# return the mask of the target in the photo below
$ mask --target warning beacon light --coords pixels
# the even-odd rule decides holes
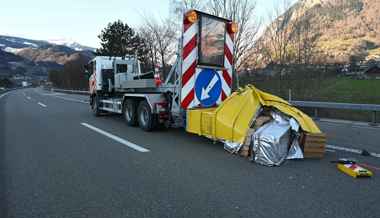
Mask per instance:
[[[236,33],[238,31],[238,27],[237,23],[233,22],[231,22],[227,24],[227,29],[229,33]]]
[[[198,20],[198,16],[196,11],[195,10],[192,10],[188,11],[185,15],[186,20],[190,23],[194,23]]]

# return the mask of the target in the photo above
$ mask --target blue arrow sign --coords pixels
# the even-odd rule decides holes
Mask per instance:
[[[196,79],[195,84],[195,92],[196,96],[200,102],[203,107],[210,107],[216,104],[217,100],[218,100],[221,93],[222,89],[221,79],[219,75],[215,70],[211,69],[203,69],[199,74]]]

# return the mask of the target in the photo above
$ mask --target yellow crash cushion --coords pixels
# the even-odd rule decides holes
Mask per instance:
[[[243,143],[247,134],[249,128],[253,119],[256,115],[261,106],[265,106],[274,107],[285,114],[292,117],[297,120],[304,131],[312,133],[320,133],[320,130],[311,118],[281,98],[264,92],[257,89],[253,86],[250,85],[235,92],[225,100],[222,104],[215,108],[195,109],[191,109],[187,111],[187,118],[186,131],[217,140],[226,140],[236,142]]]

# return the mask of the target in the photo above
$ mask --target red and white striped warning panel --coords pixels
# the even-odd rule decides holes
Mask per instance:
[[[182,61],[182,78],[181,101],[181,107],[187,109],[197,107],[210,107],[218,105],[231,94],[233,63],[233,49],[234,45],[233,41],[234,35],[226,30],[228,25],[226,20],[206,15],[200,14],[195,22],[189,22],[185,16],[183,28]],[[202,54],[219,52],[222,54],[221,59],[215,60],[215,57],[204,59],[210,62],[202,63]],[[208,64],[213,61],[220,62],[220,65]],[[220,28],[216,32],[212,28],[219,25]],[[223,34],[217,35],[218,31]],[[223,39],[223,44],[220,43]]]

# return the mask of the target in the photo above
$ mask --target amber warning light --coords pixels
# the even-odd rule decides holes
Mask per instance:
[[[197,21],[198,17],[197,12],[193,10],[189,11],[185,14],[185,16],[186,20],[191,23],[195,23]]]
[[[228,32],[231,33],[236,33],[238,31],[238,27],[237,23],[233,22],[229,22],[231,23],[228,23]]]

